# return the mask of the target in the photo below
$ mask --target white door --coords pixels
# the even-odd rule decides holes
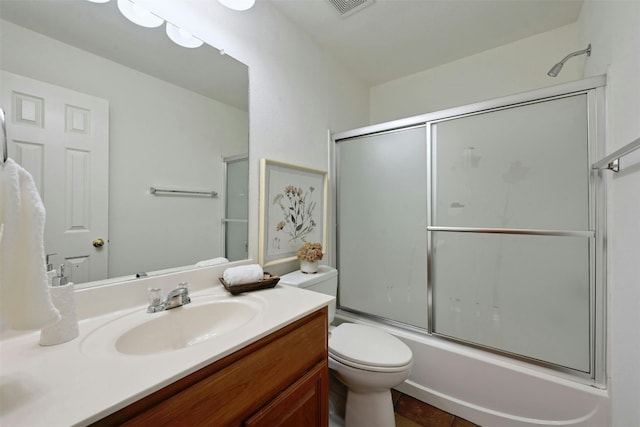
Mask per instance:
[[[6,112],[9,156],[32,174],[46,208],[45,251],[49,254],[57,254],[49,258],[56,268],[64,262],[69,280],[78,283],[106,278],[108,261],[108,182],[109,106],[108,101],[78,92],[1,70],[1,103]]]

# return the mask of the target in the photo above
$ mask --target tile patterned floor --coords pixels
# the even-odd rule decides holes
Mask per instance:
[[[396,427],[480,427],[475,424],[439,409],[412,397],[392,389],[392,393],[395,415]]]

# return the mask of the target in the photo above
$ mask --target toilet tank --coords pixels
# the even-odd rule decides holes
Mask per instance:
[[[302,288],[336,297],[337,293],[338,273],[336,269],[325,265],[320,265],[316,274],[308,274],[304,273],[299,270],[281,276],[278,284]],[[331,323],[335,317],[336,303],[334,299],[329,305],[329,323]]]

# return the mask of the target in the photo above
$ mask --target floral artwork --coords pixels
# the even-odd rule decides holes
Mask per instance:
[[[295,259],[297,249],[306,242],[314,242],[325,243],[326,197],[327,185],[325,172],[287,164],[261,159],[260,225],[260,246],[259,261],[263,266],[287,261]]]
[[[284,188],[283,192],[275,196],[273,203],[278,205],[282,212],[283,220],[276,223],[276,230],[286,233],[289,237],[289,241],[297,243],[306,241],[306,237],[314,230],[317,224],[314,218],[314,211],[317,204],[311,197],[315,189],[312,185],[305,190],[304,188],[289,185]]]

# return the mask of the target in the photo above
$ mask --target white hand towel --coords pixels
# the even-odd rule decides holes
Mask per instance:
[[[264,279],[264,275],[263,270],[261,266],[257,264],[248,265],[228,268],[223,272],[223,278],[230,286],[256,282]]]
[[[0,167],[0,223],[4,227],[0,243],[0,315],[9,327],[16,329],[39,329],[60,319],[60,314],[53,304],[50,296],[46,273],[44,243],[45,209],[32,177],[26,170],[9,158],[6,164]]]

